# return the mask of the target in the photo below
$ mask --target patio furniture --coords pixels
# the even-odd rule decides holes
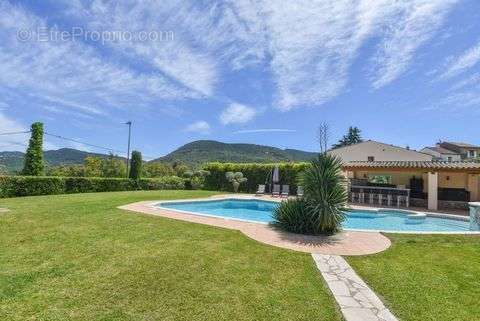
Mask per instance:
[[[274,184],[273,186],[272,195],[273,197],[277,197],[280,196],[280,185],[278,184]]]
[[[265,190],[266,186],[267,185],[262,184],[258,185],[258,188],[255,194],[257,196],[263,195],[265,194]]]
[[[351,186],[349,190],[349,198],[351,202],[355,203],[355,202],[381,206],[386,205],[386,206],[409,207],[410,205],[410,190],[406,188],[401,188],[362,186]]]
[[[289,185],[283,185],[282,188],[281,197],[288,197],[289,195]]]
[[[303,197],[304,193],[303,186],[298,186],[297,189],[297,196],[299,197]]]

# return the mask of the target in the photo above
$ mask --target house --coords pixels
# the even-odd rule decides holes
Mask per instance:
[[[460,154],[461,158],[461,160],[473,160],[479,157],[480,157],[480,146],[478,146],[466,143],[452,142],[442,142],[437,145],[440,147],[451,151]]]
[[[426,147],[419,151],[433,156],[433,160],[438,161],[458,162],[462,160],[461,155],[460,153],[441,147],[439,143],[437,146],[431,147]]]
[[[370,190],[373,198],[365,197],[365,202],[376,203],[381,202],[382,197],[378,195],[396,195],[400,192],[407,191],[409,200],[406,206],[426,207],[431,210],[444,209],[468,209],[468,202],[480,201],[480,162],[454,162],[432,161],[353,161],[344,164],[343,169],[350,180],[350,189]]]
[[[377,161],[432,161],[433,157],[432,155],[392,145],[370,140],[368,140],[363,142],[330,150],[328,153],[339,157],[345,162],[360,161],[368,161],[372,162]]]

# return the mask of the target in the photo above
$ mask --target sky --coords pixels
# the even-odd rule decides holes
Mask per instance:
[[[72,138],[77,143],[46,135],[44,149],[68,147],[98,152],[106,151],[79,142],[110,148],[120,155],[126,150],[128,129],[124,122],[132,121],[132,148],[142,151],[147,159],[161,156],[190,141],[202,139],[259,144],[313,151],[317,150],[316,133],[321,122],[329,125],[331,144],[335,143],[351,125],[359,127],[364,138],[417,149],[433,145],[440,140],[461,141],[480,145],[480,1],[476,0],[307,0],[285,1],[244,0],[122,1],[74,0],[12,1],[0,0],[0,134],[27,130],[32,122],[43,121],[47,133]],[[0,150],[25,150],[29,134],[0,135]]]

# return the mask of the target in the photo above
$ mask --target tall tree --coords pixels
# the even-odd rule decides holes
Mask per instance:
[[[29,145],[26,152],[24,166],[22,173],[23,175],[32,176],[39,176],[43,175],[44,171],[43,150],[43,136],[44,132],[43,127],[43,123],[39,122],[36,122],[31,125],[31,137],[29,141]]]
[[[347,134],[342,137],[337,144],[333,145],[332,148],[334,149],[359,143],[363,142],[363,140],[361,137],[361,131],[358,127],[354,127],[350,126],[348,130]]]
[[[132,151],[131,157],[130,168],[129,177],[136,180],[140,178],[141,176],[143,162],[142,164],[142,156],[141,152],[137,151]]]
[[[89,156],[84,159],[84,166],[85,176],[90,177],[101,177],[102,175],[103,158],[93,156]]]
[[[116,156],[111,153],[110,153],[108,157],[102,160],[102,176],[105,177],[125,177],[126,173],[126,166],[124,161],[120,159]]]

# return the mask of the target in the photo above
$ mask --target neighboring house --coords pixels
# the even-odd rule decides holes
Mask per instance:
[[[375,141],[369,140],[356,144],[342,147],[328,151],[328,153],[340,157],[344,162],[361,161],[368,161],[372,162],[377,161],[433,161],[433,156],[431,155],[408,149]]]
[[[462,160],[461,155],[460,153],[441,147],[440,147],[438,143],[437,146],[433,147],[426,147],[419,151],[433,156],[433,160],[438,161],[458,162]]]
[[[461,155],[461,160],[473,160],[479,157],[480,155],[480,146],[478,146],[466,143],[450,142],[442,142],[438,144],[438,146],[443,148],[457,153]]]

